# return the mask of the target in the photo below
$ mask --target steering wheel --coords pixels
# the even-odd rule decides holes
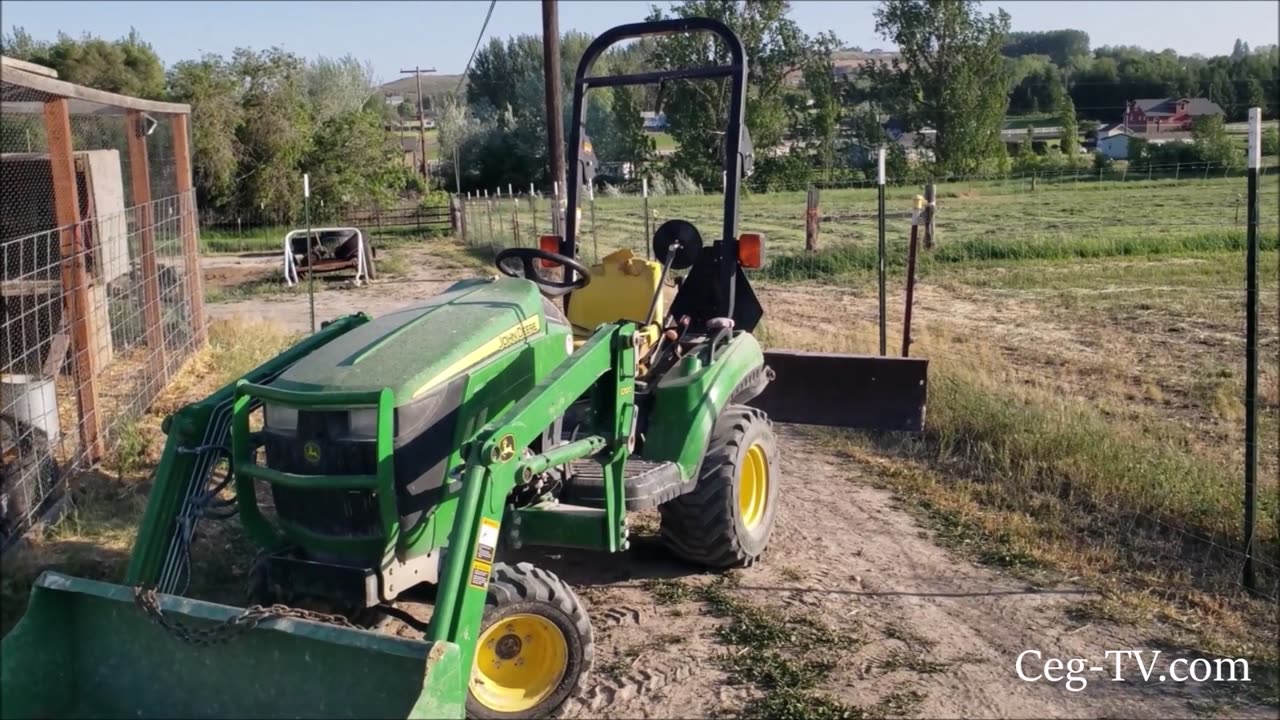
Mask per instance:
[[[522,277],[538,285],[541,291],[549,297],[559,297],[588,285],[590,281],[590,273],[588,268],[580,262],[567,256],[536,248],[524,248],[519,247],[504,249],[497,254],[494,261],[498,271],[509,277]],[[546,278],[539,274],[534,264],[534,260],[544,260],[574,271],[578,276],[572,281],[558,281]],[[503,264],[511,258],[520,259],[522,274],[518,274]]]

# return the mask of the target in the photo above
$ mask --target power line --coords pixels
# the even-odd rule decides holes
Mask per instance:
[[[455,97],[459,93],[467,75],[472,62],[482,41],[494,9],[496,5],[497,0],[491,0],[485,19],[470,56],[465,68],[459,79],[458,85],[455,89]]]

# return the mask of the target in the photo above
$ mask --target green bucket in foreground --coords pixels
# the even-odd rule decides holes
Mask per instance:
[[[266,718],[271,717],[345,718],[463,718],[465,701],[465,679],[457,645],[395,638],[368,631],[291,618],[269,619],[222,644],[196,647],[171,635],[136,606],[132,588],[46,572],[35,582],[26,614],[0,645],[0,717]],[[240,614],[239,608],[161,594],[158,603],[165,614],[193,627],[208,627]]]

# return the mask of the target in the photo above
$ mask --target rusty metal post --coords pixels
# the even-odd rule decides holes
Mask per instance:
[[[925,205],[924,216],[925,220],[924,243],[925,249],[932,249],[936,243],[936,186],[932,181],[925,186]]]
[[[183,253],[187,278],[185,284],[191,311],[190,319],[195,345],[203,345],[206,339],[203,284],[197,231],[195,197],[194,197],[188,127],[188,117],[184,114],[173,115],[173,149],[176,165],[176,181],[180,204]]]
[[[78,407],[78,425],[81,447],[91,461],[101,459],[105,453],[104,439],[101,431],[101,419],[98,413],[97,356],[93,341],[96,337],[85,257],[87,253],[82,228],[68,104],[64,97],[44,103],[43,113],[50,159],[56,220],[60,237],[61,274],[65,312],[72,330],[72,355]]]
[[[519,200],[513,193],[511,196],[513,213],[512,214],[513,234],[514,246],[518,247],[522,245],[520,229],[518,206],[519,206]]]
[[[902,352],[902,357],[908,357],[911,343],[911,329],[916,267],[918,230],[920,224],[924,222],[925,198],[916,195],[909,243],[906,282]]]
[[[126,119],[132,201],[135,211],[135,220],[140,242],[140,264],[146,344],[148,348],[148,363],[151,376],[159,379],[159,387],[168,382],[157,260],[154,239],[154,222],[149,172],[149,162],[143,116],[140,111],[128,111]]]

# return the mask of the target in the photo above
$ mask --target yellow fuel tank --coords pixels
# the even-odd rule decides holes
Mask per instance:
[[[654,295],[661,281],[662,267],[659,263],[638,257],[629,249],[621,249],[603,258],[600,263],[591,268],[591,283],[571,294],[567,316],[577,334],[588,334],[601,324],[622,320],[643,323]],[[658,302],[654,317],[658,323],[665,317],[668,292],[664,291]]]

